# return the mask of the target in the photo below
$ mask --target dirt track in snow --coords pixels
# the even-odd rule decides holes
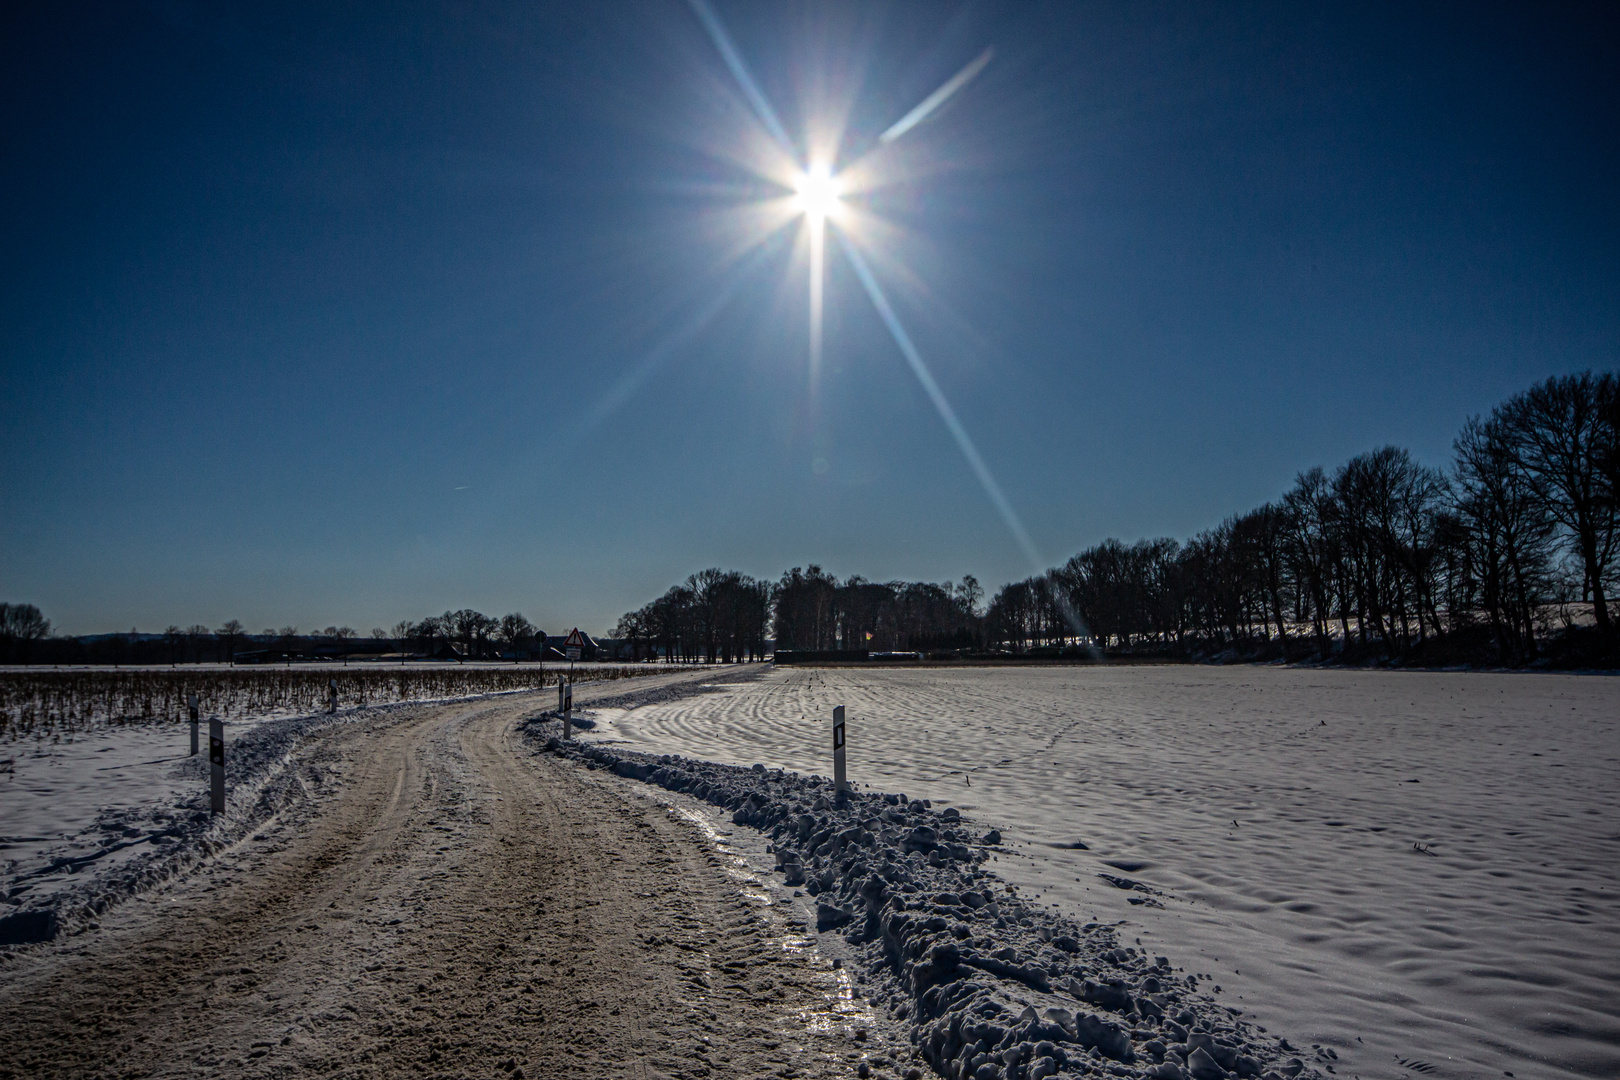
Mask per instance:
[[[692,826],[624,781],[534,754],[517,733],[517,722],[549,703],[546,694],[431,707],[340,725],[300,753],[344,773],[328,793],[270,823],[187,877],[120,907],[94,931],[17,957],[0,976],[0,1077],[85,1076],[569,1076],[850,1075],[861,1050],[829,1016],[832,974],[793,945],[794,935],[776,911],[743,894]]]

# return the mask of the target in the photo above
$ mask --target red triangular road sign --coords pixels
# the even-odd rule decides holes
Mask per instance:
[[[575,627],[565,641],[565,647],[570,648],[583,648],[585,643],[583,634]]]

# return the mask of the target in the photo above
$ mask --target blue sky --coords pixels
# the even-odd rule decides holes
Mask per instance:
[[[383,625],[461,606],[597,631],[692,571],[716,564],[766,576],[816,561],[839,575],[938,580],[974,573],[991,588],[1032,570],[835,244],[827,254],[824,368],[811,396],[802,222],[745,249],[749,209],[785,193],[749,167],[766,136],[691,6],[669,1],[618,5],[10,5],[0,20],[0,599],[37,604],[68,633],[241,620],[249,626]],[[1615,200],[1620,37],[1601,7],[1201,5],[715,3],[714,8],[797,148],[843,116],[839,167],[988,46],[995,59],[902,141],[888,187],[849,200],[881,228],[850,229],[909,335],[1048,564],[1106,537],[1185,536],[1282,493],[1296,472],[1393,441],[1440,465],[1461,422],[1547,374],[1615,366],[1620,332],[1620,200]]]

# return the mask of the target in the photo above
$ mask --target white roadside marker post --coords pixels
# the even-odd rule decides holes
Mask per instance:
[[[569,662],[565,708],[563,709],[564,717],[564,731],[563,738],[567,741],[571,736],[572,686],[574,674],[574,664],[581,659],[585,638],[576,626],[565,639],[564,652]]]
[[[190,756],[196,756],[199,752],[199,698],[194,692],[187,696],[190,721]]]
[[[833,711],[833,744],[835,800],[844,800],[848,788],[845,763],[845,706],[839,705]]]
[[[222,719],[216,717],[210,717],[209,730],[211,781],[211,813],[216,814],[224,812],[225,806],[225,745]]]
[[[329,714],[335,714],[338,700],[338,689],[336,683],[335,678],[329,679]]]

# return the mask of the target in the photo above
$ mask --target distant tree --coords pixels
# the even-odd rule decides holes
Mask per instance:
[[[984,597],[984,589],[973,574],[965,574],[956,588],[956,599],[965,615],[975,619],[981,615],[981,607]]]
[[[1454,443],[1452,506],[1457,524],[1453,544],[1461,553],[1458,577],[1464,594],[1454,602],[1454,608],[1482,607],[1503,658],[1511,662],[1528,661],[1536,656],[1535,613],[1545,594],[1550,574],[1556,523],[1528,476],[1528,471],[1515,448],[1513,432],[1500,416],[1483,422],[1477,417],[1470,419]]]
[[[1406,450],[1388,446],[1350,460],[1334,477],[1334,492],[1341,511],[1340,530],[1361,636],[1365,642],[1368,622],[1390,656],[1411,648],[1414,622],[1419,641],[1425,636],[1426,618],[1439,628],[1433,601],[1433,532],[1445,487],[1445,479],[1438,471],[1417,464]]]
[[[0,637],[12,641],[30,641],[39,640],[49,636],[51,627],[50,621],[44,618],[39,608],[32,604],[22,604],[0,603]]]
[[[1330,483],[1322,468],[1316,467],[1299,474],[1283,502],[1287,512],[1285,548],[1296,589],[1295,600],[1302,614],[1308,611],[1319,657],[1325,660],[1329,656],[1334,590],[1339,560],[1337,526],[1339,509]]]
[[[695,624],[694,629],[700,642],[703,657],[710,663],[716,662],[718,647],[719,625],[719,608],[722,601],[722,588],[727,573],[717,568],[710,568],[691,575],[685,584],[691,598],[690,615]]]
[[[519,658],[518,654],[521,650],[531,648],[538,630],[520,613],[511,613],[502,617],[498,622],[493,635],[513,651],[515,663]]]
[[[773,590],[776,647],[780,650],[824,650],[832,647],[836,630],[835,607],[837,580],[813,563],[806,571],[796,567],[784,574]]]
[[[614,629],[612,636],[626,641],[630,648],[632,661],[640,661],[654,656],[650,617],[650,608],[650,604],[621,616]]]
[[[700,640],[696,620],[693,615],[694,599],[690,589],[683,586],[673,586],[651,604],[649,614],[655,637],[668,661],[690,662],[698,658]]]
[[[1016,652],[1022,652],[1033,646],[1045,645],[1067,632],[1061,614],[1052,599],[1055,591],[1054,582],[1044,575],[1030,578],[1004,586],[991,601],[985,618],[991,640]]]
[[[1275,623],[1279,644],[1284,660],[1291,660],[1284,600],[1291,584],[1288,568],[1288,538],[1291,532],[1287,507],[1269,503],[1237,519],[1233,532],[1245,548],[1244,554],[1262,601],[1262,628],[1269,620]],[[1269,636],[1269,630],[1263,629],[1263,636]]]
[[[50,636],[51,625],[36,605],[28,604],[0,603],[0,659],[13,662],[29,663],[32,659],[38,642]]]
[[[769,631],[771,587],[768,583],[737,572],[728,572],[720,584],[717,607],[720,647],[726,660],[756,660],[763,657],[765,640]]]
[[[193,663],[201,662],[202,657],[203,641],[212,634],[206,626],[199,624],[194,624],[186,628],[185,633],[186,661]]]
[[[233,619],[226,622],[216,632],[221,641],[227,662],[234,661],[235,652],[244,635],[244,628],[241,622]]]
[[[462,643],[465,657],[475,659],[487,653],[487,643],[496,626],[496,621],[472,609],[462,609],[457,611],[447,612],[440,618],[448,637]]]
[[[405,633],[401,635],[402,639],[411,642],[417,649],[425,651],[429,649],[437,642],[450,640],[451,631],[442,618],[430,616],[420,621],[408,625]]]

